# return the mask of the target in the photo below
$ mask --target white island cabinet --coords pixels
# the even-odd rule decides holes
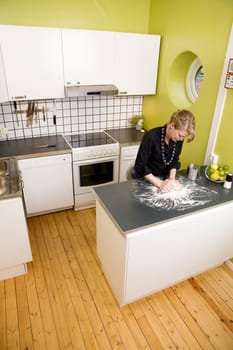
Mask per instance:
[[[49,98],[60,98],[64,97],[63,62],[62,59],[61,34],[60,29],[53,28],[20,26],[6,26],[2,25],[0,28],[0,43],[8,91],[10,100],[32,99]]]
[[[148,206],[137,200],[136,196],[140,193],[145,196],[145,189],[140,181],[132,181],[94,188],[97,196],[96,215],[97,237],[97,253],[100,259],[104,274],[120,306],[127,304],[180,282],[223,263],[233,256],[233,223],[232,219],[233,203],[233,191],[226,192],[218,185],[209,183],[202,178],[199,186],[205,186],[212,191],[206,204],[180,211],[173,208],[169,210]]]
[[[32,261],[32,256],[27,227],[23,206],[22,199],[19,195],[18,197],[0,200],[1,225],[0,236],[0,280],[1,280],[27,273],[27,267],[26,263]]]

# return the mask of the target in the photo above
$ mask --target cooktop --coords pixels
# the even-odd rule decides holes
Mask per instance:
[[[65,135],[66,140],[68,141],[72,148],[76,148],[94,146],[110,144],[113,144],[117,142],[113,140],[113,139],[104,132],[95,132],[91,133],[77,134],[69,135]]]

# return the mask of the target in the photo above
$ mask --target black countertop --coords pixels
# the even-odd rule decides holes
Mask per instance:
[[[135,145],[141,143],[143,137],[145,133],[139,131],[134,128],[122,128],[118,129],[108,129],[104,131],[108,134],[115,140],[121,145],[119,146],[124,146]]]
[[[17,159],[53,155],[67,153],[71,153],[71,148],[67,143],[62,135],[54,135],[50,136],[45,136],[13,140],[4,141],[0,141],[0,158],[16,157]],[[130,145],[139,144],[145,134],[139,131],[134,128],[123,128],[121,129],[116,129],[104,130],[109,135],[122,146],[126,146]]]
[[[206,179],[204,173],[204,167],[202,167],[201,177],[195,181],[188,181],[184,172],[180,172],[179,179],[182,184],[183,191],[180,197],[169,198],[169,194],[167,194],[168,198],[156,188],[145,181],[137,180],[115,184],[95,187],[94,190],[98,198],[110,215],[122,233],[129,233],[135,230],[158,224],[185,215],[211,207],[225,203],[233,200],[233,190],[225,190],[222,183],[214,183]]]
[[[30,138],[14,140],[4,141],[0,141],[0,158],[16,157],[17,159],[23,158],[27,158],[43,156],[54,155],[67,153],[71,153],[71,149],[65,140],[62,135],[56,135],[52,136],[46,136]]]

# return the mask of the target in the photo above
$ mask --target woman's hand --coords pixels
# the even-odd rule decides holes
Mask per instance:
[[[161,180],[161,179],[151,174],[149,174],[144,177],[144,178],[153,185],[159,188],[161,191],[166,192],[170,192],[176,190],[180,188],[180,183],[174,177],[174,179],[169,178],[165,180]]]
[[[178,180],[174,179],[168,179],[161,181],[161,182],[159,187],[161,191],[166,192],[171,192],[179,189],[180,188],[180,184]]]

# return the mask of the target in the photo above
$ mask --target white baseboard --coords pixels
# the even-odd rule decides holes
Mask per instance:
[[[233,270],[233,262],[229,260],[225,261],[225,264]]]

